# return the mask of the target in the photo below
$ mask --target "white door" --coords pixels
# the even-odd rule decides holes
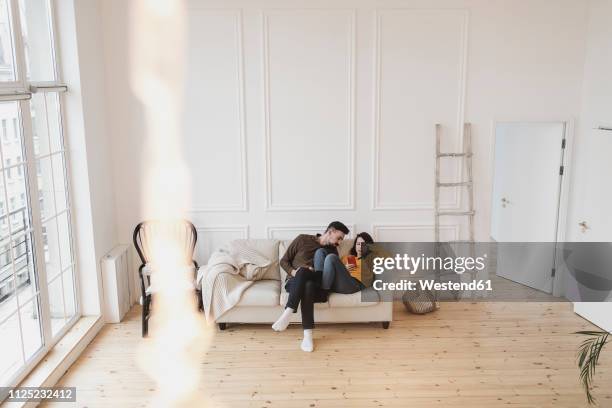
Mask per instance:
[[[561,122],[540,122],[534,123],[505,122],[495,124],[494,172],[492,201],[491,238],[498,242],[497,261],[497,275],[548,293],[552,293],[554,260],[554,245],[557,235],[558,216],[565,129],[565,124]],[[533,242],[552,243],[548,245],[528,244]]]
[[[580,198],[577,203],[576,218],[568,226],[568,232],[574,240],[584,243],[612,243],[612,221],[609,204],[612,200],[612,193],[609,179],[612,174],[612,131],[600,130],[591,130],[583,140],[584,152],[583,157],[588,158],[583,164],[583,171],[580,184],[577,192]],[[609,297],[606,302],[580,302],[574,303],[574,311],[605,330],[612,331],[612,303]],[[571,275],[567,277],[566,292],[571,296],[576,289]],[[575,257],[567,260],[572,266],[581,267],[575,264]],[[612,279],[609,273],[607,278]]]
[[[583,242],[612,242],[612,218],[609,205],[612,201],[612,189],[610,188],[612,173],[612,130],[590,129],[589,133],[582,138],[584,163],[577,192],[581,198],[576,202],[578,209],[575,214],[580,218],[572,225],[568,225],[568,231],[575,240]]]
[[[612,26],[609,18],[612,13],[612,2],[590,2],[590,11],[586,61],[584,69],[584,73],[580,140],[580,155],[575,158],[576,165],[581,170],[574,179],[572,190],[574,215],[568,223],[567,231],[572,240],[584,243],[596,242],[605,243],[612,243],[612,217],[610,213],[612,198],[611,178],[612,174],[612,130],[604,130],[599,128],[612,128],[612,77],[610,73],[612,69]],[[575,311],[602,328],[612,332],[612,300],[609,296],[607,302],[575,303]],[[612,268],[603,268],[607,273],[606,280],[598,284],[599,290],[610,286]]]

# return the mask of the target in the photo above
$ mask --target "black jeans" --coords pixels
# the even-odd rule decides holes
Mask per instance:
[[[295,276],[291,277],[285,284],[285,288],[289,293],[289,297],[286,306],[288,308],[292,308],[295,314],[299,303],[301,305],[302,325],[304,329],[312,329],[314,326],[314,303],[319,303],[326,302],[329,294],[321,288],[321,281],[322,275],[321,271],[317,272],[311,270],[307,268],[299,268],[296,272]]]

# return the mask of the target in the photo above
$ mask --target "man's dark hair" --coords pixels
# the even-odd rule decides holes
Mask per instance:
[[[338,230],[344,233],[345,234],[349,234],[349,230],[346,226],[346,225],[339,221],[332,221],[328,226],[325,232],[326,232],[333,228],[333,229]]]

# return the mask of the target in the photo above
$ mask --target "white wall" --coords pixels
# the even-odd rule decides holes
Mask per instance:
[[[572,241],[595,242],[612,242],[612,218],[609,211],[612,194],[610,187],[610,177],[612,173],[612,132],[593,130],[600,126],[612,127],[612,26],[609,21],[612,16],[612,0],[590,0],[589,5],[589,16],[586,58],[584,72],[584,84],[582,96],[582,110],[575,147],[574,162],[575,166],[574,183],[570,215],[568,221],[568,236]],[[608,331],[612,331],[612,302],[604,303],[575,303],[575,311],[589,320]],[[585,220],[589,228],[584,232],[577,224]]]
[[[200,228],[200,262],[214,245],[235,237],[291,236],[299,232],[322,228],[334,218],[355,226],[355,231],[371,231],[381,240],[433,240],[433,124],[439,121],[446,129],[442,148],[456,151],[460,146],[458,129],[464,120],[473,124],[477,239],[489,239],[491,123],[494,119],[538,120],[569,119],[579,117],[588,2],[571,0],[516,1],[512,0],[362,0],[356,1],[205,0],[190,2],[190,58],[187,113],[185,118],[186,156],[194,184],[192,221]],[[108,122],[108,130],[112,137],[112,167],[119,240],[130,243],[132,229],[141,218],[140,172],[145,156],[142,114],[129,88],[128,14],[126,0],[102,0]],[[458,220],[448,220],[443,239],[465,234]],[[459,207],[461,196],[451,193],[441,196],[446,207]],[[444,175],[458,177],[458,167],[449,165],[442,170]]]
[[[106,97],[104,82],[104,57],[101,51],[101,31],[99,6],[96,0],[56,1],[59,44],[63,79],[69,86],[69,92],[64,95],[65,110],[64,123],[72,176],[70,180],[75,224],[77,257],[81,312],[85,315],[97,315],[101,313],[101,296],[102,292],[99,259],[117,244],[116,216],[114,204],[115,200],[110,169],[110,147],[105,103]]]

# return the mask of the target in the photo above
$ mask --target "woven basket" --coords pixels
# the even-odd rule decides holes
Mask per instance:
[[[410,290],[405,292],[402,297],[402,301],[408,312],[415,314],[424,314],[432,312],[439,308],[439,304],[434,293],[427,290],[415,289],[417,290]]]

